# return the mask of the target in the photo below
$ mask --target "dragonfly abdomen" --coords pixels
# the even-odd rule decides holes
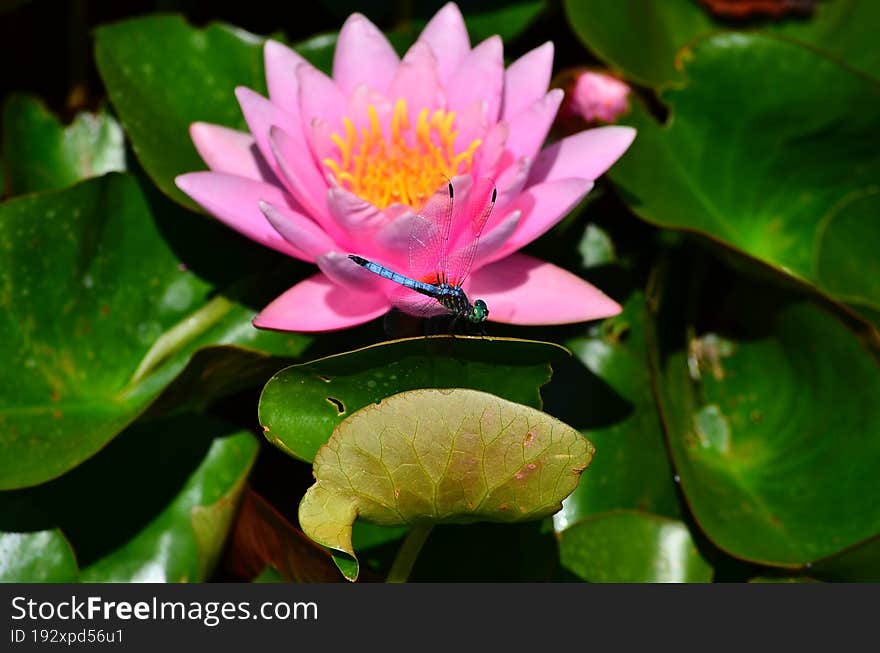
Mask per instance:
[[[484,301],[478,300],[472,305],[460,285],[450,284],[444,281],[435,285],[415,280],[398,273],[386,267],[373,262],[356,255],[348,255],[351,260],[373,273],[432,298],[454,315],[458,317],[463,317],[474,323],[484,322],[488,316],[488,309]]]
[[[367,270],[382,277],[409,288],[417,292],[433,297],[437,297],[437,287],[433,285],[422,282],[412,279],[376,263],[355,255],[349,255],[350,259]]]

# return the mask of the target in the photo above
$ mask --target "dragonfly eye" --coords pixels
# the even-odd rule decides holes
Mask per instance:
[[[483,300],[477,299],[474,303],[470,314],[468,317],[469,321],[476,323],[480,323],[484,321],[488,318],[489,312],[487,305]]]

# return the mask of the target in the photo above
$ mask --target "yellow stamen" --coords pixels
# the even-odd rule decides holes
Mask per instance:
[[[412,126],[405,99],[398,99],[393,108],[390,123],[390,133],[387,138],[383,133],[378,113],[373,104],[367,107],[368,125],[357,129],[349,117],[344,119],[344,135],[334,134],[330,137],[340,153],[337,158],[329,157],[322,160],[340,185],[380,208],[399,202],[419,209],[446,179],[469,172],[473,163],[473,156],[483,141],[475,139],[463,149],[454,147],[459,131],[452,129],[457,115],[452,111],[420,109]]]

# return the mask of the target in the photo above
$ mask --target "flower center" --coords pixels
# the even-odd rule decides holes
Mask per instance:
[[[382,131],[377,111],[373,105],[368,105],[369,126],[358,129],[348,117],[344,118],[345,135],[335,134],[330,137],[340,150],[340,159],[327,158],[322,161],[333,173],[340,185],[381,209],[395,203],[407,204],[415,209],[419,209],[445,180],[470,171],[474,153],[483,141],[475,139],[464,149],[456,152],[455,143],[458,131],[452,129],[456,115],[452,111],[421,109],[414,126],[410,123],[406,100],[398,99],[395,103],[390,126],[390,138],[386,139]]]

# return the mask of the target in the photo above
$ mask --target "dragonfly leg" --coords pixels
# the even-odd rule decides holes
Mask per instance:
[[[423,327],[419,318],[407,314],[396,309],[391,309],[385,316],[383,325],[385,334],[388,338],[394,339],[410,337],[418,337]]]
[[[456,328],[460,316],[457,314],[455,314],[450,323],[449,334],[453,339],[455,336]]]

